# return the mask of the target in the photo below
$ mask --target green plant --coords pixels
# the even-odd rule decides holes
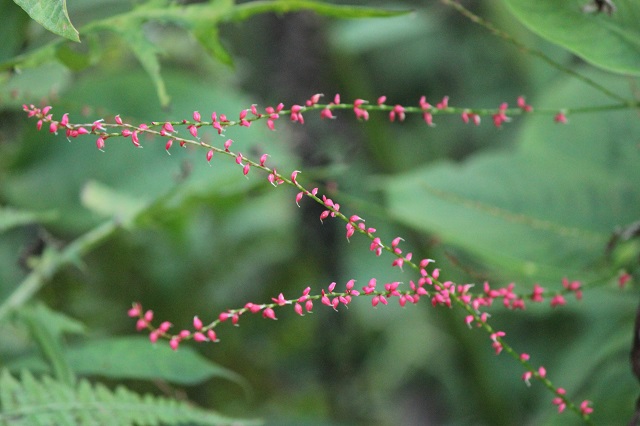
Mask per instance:
[[[241,358],[262,364],[253,347],[267,357],[290,359],[284,348],[300,354],[319,344],[349,359],[349,349],[332,331],[340,326],[322,327],[320,335],[287,327],[273,342],[219,335],[218,325],[229,320],[251,333],[256,322],[239,319],[252,312],[274,320],[280,307],[291,305],[299,316],[312,310],[315,301],[341,311],[367,295],[374,307],[397,298],[400,306],[418,304],[396,314],[464,361],[457,376],[449,363],[440,368],[425,344],[396,343],[398,354],[387,359],[429,359],[428,381],[456,396],[474,381],[487,384],[486,367],[507,377],[495,391],[476,397],[457,419],[512,424],[514,419],[501,398],[523,392],[504,383],[536,380],[553,393],[553,402],[561,412],[568,407],[579,421],[602,422],[631,417],[629,373],[614,395],[603,383],[623,374],[633,307],[620,289],[638,270],[637,236],[634,232],[638,147],[632,136],[639,131],[631,80],[578,69],[546,46],[524,50],[559,69],[553,91],[529,103],[521,96],[512,109],[495,93],[479,92],[496,107],[459,107],[447,97],[433,106],[423,97],[412,106],[407,102],[342,101],[338,94],[327,103],[317,94],[300,105],[284,98],[279,106],[263,108],[224,89],[160,71],[159,51],[176,55],[176,65],[202,59],[198,51],[183,59],[185,40],[169,45],[144,24],[159,21],[172,26],[156,27],[174,36],[175,25],[184,29],[214,57],[229,65],[231,58],[218,37],[227,23],[244,20],[255,14],[305,9],[335,17],[395,16],[403,13],[322,3],[277,1],[244,3],[216,2],[186,5],[151,2],[114,16],[89,21],[79,32],[91,39],[107,28],[125,40],[151,79],[159,102],[152,106],[142,77],[92,70],[62,93],[59,102],[26,103],[22,109],[38,121],[38,135],[65,133],[71,144],[64,155],[54,142],[45,149],[32,144],[14,151],[6,165],[2,197],[23,210],[3,209],[5,232],[33,222],[50,223],[38,238],[45,247],[37,262],[23,256],[31,271],[0,307],[0,318],[15,317],[18,331],[26,325],[50,366],[37,362],[37,356],[9,363],[8,368],[50,372],[72,392],[77,383],[74,375],[101,374],[72,358],[79,350],[89,360],[117,346],[136,354],[119,368],[105,370],[106,377],[148,379],[140,369],[153,355],[127,341],[90,339],[86,352],[65,345],[62,334],[81,331],[76,323],[45,308],[26,305],[50,280],[76,282],[74,276],[59,277],[65,265],[78,265],[84,276],[102,276],[147,306],[158,306],[153,312],[136,303],[128,313],[154,342],[166,338],[176,355],[186,351],[182,340],[221,341]],[[611,15],[583,12],[579,4],[505,2],[517,16],[539,33],[608,70],[637,76],[640,70],[632,58],[638,33],[628,16],[638,12],[633,4],[619,1]],[[458,116],[472,125],[491,117],[494,126],[479,126],[477,131],[507,145],[518,123],[507,123],[522,114],[519,141],[509,151],[470,153],[465,165],[427,161],[408,131],[451,138],[447,116]],[[331,119],[343,110],[353,110],[367,134],[367,153],[361,162],[335,152],[340,137],[331,130],[321,139],[327,147],[311,155],[261,141],[292,137],[280,122],[284,118],[316,128],[312,116]],[[97,40],[84,52],[75,51],[71,43],[59,39],[5,61],[0,70],[36,66],[34,75],[9,78],[5,86],[41,80],[42,64],[55,59],[74,70],[109,59],[116,72],[121,49],[101,49]],[[157,356],[167,367],[158,370],[158,377],[175,382],[170,373],[180,366],[188,371],[184,385],[219,376],[247,387],[238,376],[207,361],[178,361],[170,350]],[[82,183],[81,205],[51,188],[47,189],[64,211],[55,213],[32,194],[34,185],[68,173]],[[294,198],[304,214],[327,222],[321,233],[335,235],[331,217],[343,221],[349,242],[346,252],[297,221],[290,207]],[[517,360],[520,371],[487,357],[477,337],[460,337],[459,327],[465,323],[485,330],[495,354],[505,352]],[[370,410],[377,397],[375,392],[354,403],[357,408],[341,420],[389,422],[395,415]],[[548,416],[550,397],[542,391],[533,404],[517,403],[514,411],[551,423],[568,420]],[[442,1],[508,43],[523,49],[526,45],[453,0]],[[338,30],[340,74],[347,93],[363,88],[350,78],[345,59],[351,27]],[[453,310],[436,309],[441,329],[413,319],[423,304],[421,298]],[[571,35],[598,21],[606,31],[594,34],[594,55]],[[308,416],[326,417],[321,406],[304,400],[288,402]],[[329,363],[328,370],[339,394],[349,387],[344,371]],[[194,157],[190,149],[180,150],[176,145],[202,151],[200,165],[179,171],[176,160]],[[127,274],[106,272],[124,266],[155,284],[132,283]],[[84,112],[92,119],[77,121],[78,113],[60,114],[58,104],[70,112],[88,104],[99,105]],[[392,256],[393,273],[385,262],[363,258],[367,251]],[[403,34],[406,22],[385,29],[383,20],[373,24],[388,35]],[[171,104],[182,119],[158,109],[169,105],[168,86],[180,94]],[[110,261],[91,257],[100,243],[109,245]],[[532,339],[528,324],[562,339],[549,342],[542,334]],[[63,247],[50,233],[80,235]],[[116,141],[124,137],[148,149],[132,151]],[[558,33],[553,19],[540,19],[544,14],[572,23]],[[392,340],[402,335],[392,323],[382,335]],[[61,80],[71,78],[67,70],[44,69]],[[153,143],[159,139],[170,156],[157,156]],[[598,48],[615,44],[620,33],[625,35],[621,50]],[[278,185],[295,186],[297,195],[269,188]],[[388,327],[369,314],[359,314],[382,330]],[[207,65],[223,85],[226,71]],[[157,317],[192,327],[171,333],[172,324]],[[114,256],[132,249],[150,251],[144,255]],[[440,145],[434,157],[456,157]],[[586,301],[565,306],[567,293]],[[448,246],[423,239],[425,235],[438,235]],[[251,50],[251,33],[236,46]],[[306,196],[321,207],[315,212],[302,201]],[[88,133],[103,154],[84,144]],[[336,287],[334,274],[346,279],[345,290]],[[334,281],[329,287],[317,291],[318,280]],[[531,302],[550,301],[550,308],[536,308]],[[30,157],[45,155],[47,162],[30,163]],[[37,388],[22,378],[27,394]],[[260,293],[272,301],[253,304]],[[379,163],[388,176],[374,176]],[[384,115],[396,125],[380,126]],[[115,306],[101,308],[109,319]],[[18,91],[15,100],[35,96]],[[97,299],[85,296],[85,310]],[[24,130],[26,140],[34,138],[33,130]],[[265,172],[264,179],[253,178],[258,169]],[[403,252],[410,244],[419,255]],[[80,168],[64,161],[69,154]],[[405,241],[396,235],[419,234]],[[212,303],[220,313],[207,314]],[[250,367],[242,375],[257,377]],[[573,335],[575,345],[562,346]],[[437,409],[422,414],[433,419]],[[231,413],[236,402],[225,401]],[[457,337],[443,338],[444,329]],[[386,227],[373,227],[377,218]],[[113,91],[127,81],[126,90]],[[490,307],[500,301],[506,309]],[[465,342],[453,350],[452,341]]]

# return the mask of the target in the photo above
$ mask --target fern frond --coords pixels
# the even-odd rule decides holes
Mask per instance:
[[[164,425],[179,424],[214,425],[253,425],[261,422],[253,420],[244,420],[225,417],[215,412],[201,409],[177,400],[149,395],[140,395],[120,385],[113,391],[101,384],[92,385],[87,380],[80,380],[76,386],[70,386],[46,376],[37,379],[27,371],[22,373],[20,381],[12,376],[6,369],[0,373],[0,425],[22,426],[33,425],[77,426],[82,425]]]

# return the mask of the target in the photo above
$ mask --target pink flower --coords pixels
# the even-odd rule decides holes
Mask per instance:
[[[405,108],[399,104],[394,106],[393,110],[389,112],[389,118],[391,122],[394,122],[396,118],[397,117],[399,121],[404,121],[405,119]]]
[[[589,415],[593,412],[593,408],[588,405],[592,402],[585,400],[580,404],[580,410],[584,416],[588,416]]]
[[[129,317],[137,317],[141,315],[142,311],[142,306],[138,303],[134,303],[132,307],[132,308],[129,309],[127,313]]]
[[[170,340],[169,344],[172,350],[177,351],[180,342],[179,338],[178,338],[175,337]]]
[[[263,312],[263,317],[266,318],[274,320],[277,320],[274,310],[271,308],[265,308]]]
[[[201,320],[196,316],[194,316],[193,321],[193,325],[196,330],[200,330],[203,328],[203,324]]]
[[[324,108],[323,108],[320,114],[321,118],[324,119],[334,119],[336,118],[333,114],[331,109],[328,107]]]
[[[199,342],[204,342],[208,341],[208,338],[201,332],[197,332],[193,334],[193,337],[194,341]]]
[[[292,303],[288,301],[284,298],[283,293],[280,293],[277,298],[272,298],[272,300],[280,306],[284,306],[285,304],[289,304]]]
[[[618,278],[618,284],[620,288],[623,288],[631,278],[631,276],[629,273],[623,272]]]
[[[207,331],[207,337],[208,337],[210,341],[214,342],[218,342],[217,336],[214,330],[212,329],[211,329]]]
[[[169,133],[173,133],[176,131],[170,122],[165,122],[162,128],[165,132]]]
[[[533,111],[533,107],[530,105],[526,104],[525,98],[523,96],[519,96],[517,100],[517,104],[519,108],[520,108],[525,112],[529,112]]]
[[[566,301],[563,295],[559,294],[556,294],[552,299],[550,303],[551,307],[555,307],[559,306],[566,305]]]
[[[540,286],[537,282],[534,286],[533,292],[531,296],[531,300],[535,302],[540,302],[544,301],[543,295],[544,291],[544,288]]]
[[[547,373],[545,367],[541,366],[538,370],[538,374],[540,378],[545,378]],[[563,392],[563,389],[561,388],[557,391],[560,393],[561,389]]]
[[[554,120],[557,123],[563,124],[567,124],[568,120],[564,112],[560,112],[555,115]]]

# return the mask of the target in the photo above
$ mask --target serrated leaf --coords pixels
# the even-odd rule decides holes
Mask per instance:
[[[578,55],[588,62],[609,71],[640,76],[640,2],[633,0],[614,0],[617,10],[610,15],[606,13],[587,13],[582,9],[589,4],[589,0],[560,1],[554,0],[504,0],[508,7],[519,20],[534,32],[551,42],[559,45]]]
[[[385,188],[391,213],[397,218],[415,229],[438,234],[447,242],[472,252],[508,279],[559,281],[564,276],[586,277],[604,263],[607,243],[615,227],[635,221],[640,210],[640,153],[635,135],[640,134],[640,123],[633,111],[603,112],[571,116],[569,124],[564,126],[553,123],[549,116],[529,116],[516,152],[488,153],[474,157],[462,165],[444,164],[422,168],[389,180]],[[540,103],[544,105],[571,105],[577,99],[588,105],[599,105],[605,102],[603,95],[572,80],[564,80]],[[621,88],[626,83],[599,76],[600,81],[612,87],[615,81]]]
[[[54,211],[43,212],[39,212],[15,209],[7,207],[0,207],[0,233],[4,232],[15,227],[21,226],[33,223],[47,222],[55,219],[57,215]]]
[[[37,380],[30,372],[22,372],[20,381],[16,379],[4,369],[0,375],[0,423],[15,425],[54,424],[58,426],[85,424],[116,425],[137,424],[158,424],[239,425],[253,425],[262,423],[255,420],[248,420],[225,417],[213,411],[201,409],[186,402],[149,395],[141,396],[120,385],[113,392],[100,383],[93,386],[86,381],[81,381],[77,386],[70,386],[45,376]],[[82,423],[78,423],[79,419],[83,419]]]
[[[71,22],[67,11],[66,0],[14,0],[31,18],[50,31],[56,34],[76,42],[80,42],[79,34]]]

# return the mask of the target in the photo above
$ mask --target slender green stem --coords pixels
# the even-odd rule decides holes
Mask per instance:
[[[109,220],[86,233],[75,240],[62,250],[58,252],[51,249],[40,258],[38,263],[33,270],[17,287],[12,293],[0,306],[0,320],[13,310],[20,307],[32,298],[53,276],[56,272],[66,265],[79,262],[82,256],[112,235],[119,227],[119,223],[114,220]]]

